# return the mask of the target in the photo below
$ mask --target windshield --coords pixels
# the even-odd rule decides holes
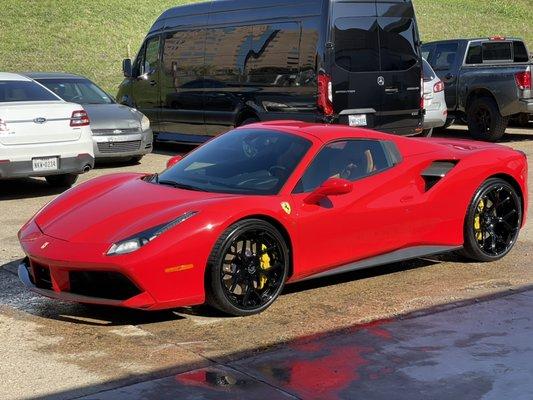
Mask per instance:
[[[112,104],[113,100],[105,92],[92,82],[86,79],[42,79],[38,82],[45,86],[67,102],[72,102],[82,104]]]
[[[154,183],[169,185],[186,189],[213,192],[242,194],[271,195],[278,193],[311,146],[311,142],[303,138],[290,134],[278,131],[259,129],[238,129],[223,135],[209,142],[183,159],[174,166],[153,179]]]
[[[14,102],[37,101],[61,101],[58,98],[41,86],[31,81],[0,81],[0,102]]]

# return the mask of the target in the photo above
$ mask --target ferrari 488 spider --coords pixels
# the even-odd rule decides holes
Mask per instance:
[[[484,262],[500,259],[511,250],[524,223],[527,211],[527,161],[524,154],[499,145],[456,140],[404,138],[368,130],[285,121],[249,125],[219,136],[182,158],[173,158],[161,174],[123,173],[101,177],[82,184],[64,193],[35,215],[19,232],[19,238],[27,257],[19,266],[19,276],[28,287],[46,296],[70,301],[155,310],[207,303],[231,315],[248,315],[263,311],[273,303],[287,283],[434,254],[459,250],[468,258]]]

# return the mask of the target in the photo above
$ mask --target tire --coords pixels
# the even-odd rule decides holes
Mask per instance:
[[[208,304],[226,314],[233,316],[246,316],[259,313],[267,309],[277,298],[283,289],[289,271],[289,250],[284,238],[277,229],[267,222],[257,219],[246,219],[238,222],[226,229],[215,244],[208,260],[206,272],[206,295]],[[261,243],[261,250],[269,249],[260,256],[257,250]],[[265,254],[269,257],[267,261],[261,261]]]
[[[424,129],[420,135],[420,137],[431,137],[433,134],[433,128],[429,129]]]
[[[54,175],[45,177],[46,180],[48,184],[54,187],[61,187],[68,188],[74,185],[78,179],[78,175],[74,174],[64,174],[60,175]]]
[[[131,157],[131,162],[134,163],[141,163],[139,162],[143,159],[144,155],[137,155],[139,156],[135,156]]]
[[[475,139],[480,140],[494,142],[502,138],[505,132],[509,122],[509,117],[504,117],[502,116],[496,103],[491,97],[481,97],[473,100],[469,106],[467,112],[467,123],[470,133]]]
[[[491,178],[484,182],[477,190],[468,208],[464,225],[464,247],[461,254],[472,260],[482,262],[490,262],[499,260],[509,253],[515,245],[522,222],[522,199],[513,186],[504,180],[497,178]],[[492,230],[493,234],[489,235]]]
[[[248,118],[242,121],[238,126],[244,126],[259,122],[260,122],[259,119],[255,118],[251,117],[253,118]]]
[[[442,128],[443,129],[448,129],[449,127],[455,123],[456,119],[453,117],[448,117],[445,124]]]

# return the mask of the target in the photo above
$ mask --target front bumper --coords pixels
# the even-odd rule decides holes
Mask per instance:
[[[102,135],[94,135],[93,137],[95,157],[99,159],[116,158],[122,158],[140,156],[148,154],[153,150],[153,133],[151,129],[148,130],[141,133],[130,134]]]
[[[33,172],[33,165],[31,160],[27,161],[9,161],[0,163],[0,179],[22,178],[29,177],[42,177],[54,175],[71,174],[81,174],[85,172],[87,168],[92,169],[94,166],[94,158],[88,154],[81,154],[76,157],[59,158],[59,164],[57,170]]]

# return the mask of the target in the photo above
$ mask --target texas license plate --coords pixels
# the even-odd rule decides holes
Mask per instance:
[[[46,158],[36,158],[32,159],[32,161],[33,171],[37,172],[44,171],[48,171],[57,170],[58,168],[58,158],[56,157],[50,157]]]
[[[367,116],[364,114],[360,114],[362,115],[349,115],[349,125],[352,126],[367,126]]]

